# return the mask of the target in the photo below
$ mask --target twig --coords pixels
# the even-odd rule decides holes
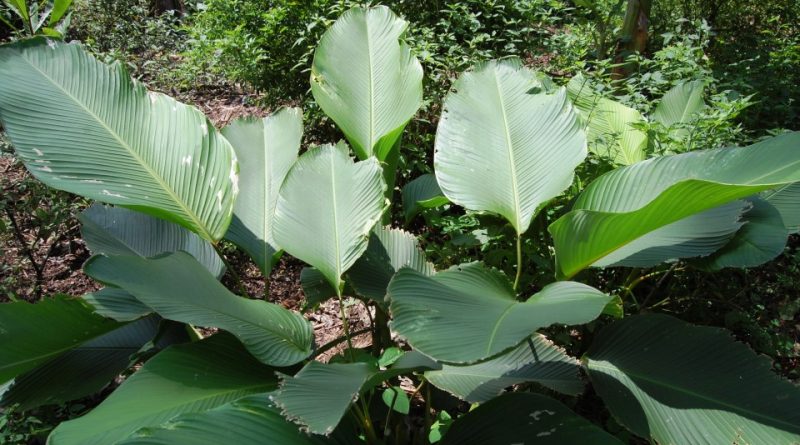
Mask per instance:
[[[15,237],[20,245],[23,252],[30,261],[36,276],[36,282],[34,286],[34,294],[37,298],[41,297],[41,287],[44,281],[42,267],[35,261],[33,253],[29,245],[25,241],[20,228],[12,212],[9,208],[5,208],[5,212],[11,223]]]

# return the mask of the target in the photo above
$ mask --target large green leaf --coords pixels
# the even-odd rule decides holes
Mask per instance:
[[[376,227],[371,234],[367,250],[356,262],[347,274],[347,278],[354,289],[358,294],[371,299],[383,306],[389,283],[396,272],[403,267],[409,267],[426,275],[432,275],[434,271],[433,265],[427,261],[424,254],[419,247],[418,241],[414,235],[399,229],[394,229],[387,227]]]
[[[783,220],[785,226],[790,233],[795,233],[800,232],[800,183],[795,183],[782,186],[775,189],[763,193],[762,198],[767,201],[779,211]]]
[[[585,268],[602,262],[608,256],[649,234],[681,220],[710,210],[757,193],[800,180],[800,133],[794,132],[771,138],[748,147],[699,151],[653,159],[607,173],[594,182],[579,196],[571,211],[552,224],[549,229],[554,239],[558,276],[568,278]],[[691,240],[691,236],[686,236],[675,230],[671,244],[675,245]],[[711,252],[728,242],[721,232],[718,245],[709,247]],[[734,233],[740,226],[731,222],[723,232]],[[647,243],[638,245],[640,250],[647,247]]]
[[[212,245],[195,234],[178,225],[138,212],[123,208],[94,204],[78,215],[82,225],[81,234],[89,249],[95,254],[118,255],[134,255],[144,257],[150,257],[182,250],[192,255],[214,275],[220,277],[224,271],[224,264]]]
[[[262,362],[275,366],[286,366],[299,362],[310,355],[313,338],[313,332],[309,323],[301,316],[275,304],[236,296],[229,291],[211,275],[192,257],[183,251],[152,259],[128,256],[105,257],[96,255],[84,267],[86,273],[100,281],[120,287],[132,294],[140,301],[153,309],[165,318],[201,326],[216,327],[229,331],[242,341],[248,350]]]
[[[132,438],[122,441],[118,445],[209,445],[232,444],[248,445],[261,444],[292,445],[319,445],[333,442],[318,436],[310,436],[300,431],[298,427],[284,418],[278,409],[272,406],[270,401],[266,395],[251,395],[202,413],[192,413],[182,415],[157,428],[148,428],[138,431]]]
[[[727,244],[717,251],[707,257],[699,259],[696,263],[704,268],[711,270],[717,270],[727,267],[754,267],[772,260],[782,253],[787,242],[787,231],[779,211],[769,203],[759,198],[751,197],[747,200],[753,207],[746,212],[744,216],[745,223]]]
[[[484,402],[495,397],[508,387],[525,382],[535,382],[557,391],[571,395],[576,395],[583,391],[584,385],[579,376],[579,361],[569,356],[542,335],[538,334],[533,336],[529,342],[524,342],[510,351],[487,361],[465,366],[443,365],[438,369],[425,372],[425,377],[430,383],[455,395],[469,402]]]
[[[234,148],[240,163],[240,187],[247,192],[239,196],[234,206],[234,216],[226,237],[247,252],[265,275],[269,274],[277,253],[282,248],[273,240],[272,231],[274,211],[280,186],[290,168],[297,158],[303,133],[302,120],[302,111],[297,108],[289,108],[262,119],[246,118],[235,120],[223,129],[222,133],[230,142]]]
[[[410,48],[399,41],[409,23],[397,17],[387,6],[365,8],[356,7],[346,12],[323,34],[315,53],[311,71],[311,90],[316,101],[322,110],[336,122],[346,136],[358,157],[362,160],[374,155],[381,161],[386,161],[399,139],[405,126],[422,104],[422,68],[419,62],[411,53]]]
[[[308,431],[317,434],[330,434],[337,426],[351,404],[358,396],[362,388],[377,370],[366,363],[321,363],[313,360],[293,377],[287,376],[283,378],[280,389],[274,399],[286,417],[307,427]]]
[[[681,83],[669,90],[660,101],[652,115],[652,118],[670,129],[671,136],[677,139],[681,139],[689,136],[689,129],[685,127],[705,106],[703,99],[704,89],[704,82],[701,80],[695,80]],[[678,125],[675,129],[671,127]]]
[[[0,304],[0,384],[5,382],[24,372],[28,371],[74,348],[87,341],[100,336],[120,327],[120,324],[92,313],[92,307],[80,299],[74,299],[63,296],[57,296],[53,298],[47,298],[36,304],[23,302]]]
[[[5,406],[19,404],[19,409],[28,410],[41,405],[62,403],[96,393],[132,364],[131,356],[138,351],[148,342],[154,339],[158,331],[159,317],[153,316],[123,326],[85,343],[72,350],[64,353],[36,368],[15,378],[14,383],[2,397],[0,403]]]
[[[635,433],[663,444],[720,444],[727,443],[788,445],[800,443],[800,388],[776,376],[767,357],[757,355],[744,344],[736,342],[727,331],[715,328],[694,326],[666,315],[651,314],[631,317],[618,321],[601,331],[583,359],[596,390],[616,418]]]
[[[517,345],[537,330],[555,324],[580,324],[589,322],[599,316],[611,297],[591,287],[575,282],[562,282],[550,284],[524,302],[517,301],[508,279],[500,272],[487,268],[480,263],[471,263],[428,276],[408,268],[401,269],[394,277],[388,287],[393,319],[391,327],[416,350],[441,362],[469,363],[490,357]]]
[[[561,403],[546,396],[528,393],[510,393],[489,401],[455,421],[441,442],[442,445],[528,444],[543,445],[623,445],[620,441],[585,419],[577,415]]]
[[[445,197],[438,184],[435,175],[431,174],[425,174],[414,179],[404,186],[402,190],[402,200],[404,212],[405,223],[407,224],[423,209],[439,207],[450,201]]]
[[[706,256],[731,242],[737,232],[743,225],[742,219],[750,205],[743,201],[734,201],[690,216],[652,231],[610,253],[593,264],[594,267],[618,266],[637,267],[650,267],[666,261],[671,261],[682,258],[693,258]]]
[[[274,371],[255,360],[234,338],[224,334],[219,334],[199,342],[170,347],[147,362],[142,368],[129,378],[100,405],[83,417],[60,424],[51,434],[48,440],[49,445],[110,445],[128,437],[140,428],[157,426],[183,413],[202,412],[254,393],[261,393],[273,390],[278,386]]]
[[[647,134],[638,127],[646,122],[644,118],[638,111],[613,100],[605,98],[595,91],[593,85],[579,73],[569,81],[567,87],[568,93],[586,126],[590,151],[619,165],[630,165],[645,159],[645,151],[648,143]]]
[[[436,135],[434,162],[438,183],[448,199],[471,210],[490,211],[504,216],[520,234],[526,231],[534,214],[548,201],[561,193],[571,184],[575,168],[586,157],[586,139],[563,89],[550,94],[544,92],[542,81],[517,60],[488,62],[461,76],[446,99]]]
[[[66,44],[38,38],[0,47],[0,119],[18,154],[32,174],[49,186],[98,200],[135,209],[179,223],[211,242],[222,238],[230,221],[237,189],[237,165],[232,147],[198,110],[158,93],[148,93],[142,85],[132,82],[120,65],[109,67],[94,59],[77,44]]]
[[[343,284],[342,274],[349,269],[367,248],[369,232],[383,214],[385,184],[381,176],[381,167],[374,158],[354,163],[348,154],[346,145],[341,143],[336,146],[327,145],[314,148],[303,154],[290,170],[280,190],[275,210],[273,233],[275,240],[291,255],[304,261],[319,270],[337,291],[341,292]]]

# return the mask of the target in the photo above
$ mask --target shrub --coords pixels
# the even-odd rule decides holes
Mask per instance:
[[[49,185],[99,201],[82,215],[83,235],[94,254],[83,270],[107,287],[93,294],[0,306],[0,381],[5,386],[1,403],[28,407],[74,399],[94,392],[135,363],[145,363],[91,413],[57,426],[48,439],[56,444],[353,443],[516,443],[542,436],[559,443],[622,443],[617,437],[567,407],[586,389],[582,369],[607,410],[634,435],[661,443],[791,443],[799,441],[798,388],[774,375],[768,361],[719,329],[692,325],[634,298],[633,284],[604,292],[581,282],[595,268],[636,271],[680,259],[701,270],[748,267],[768,262],[783,250],[789,233],[800,229],[796,183],[800,181],[800,133],[786,133],[748,146],[670,154],[629,151],[609,158],[617,167],[585,186],[568,209],[557,199],[574,186],[575,171],[587,157],[587,143],[627,113],[613,103],[579,95],[513,59],[484,61],[460,75],[444,100],[438,124],[432,175],[403,190],[406,207],[462,206],[475,214],[478,228],[485,215],[499,221],[514,239],[511,275],[478,261],[436,271],[412,234],[387,225],[402,132],[423,103],[423,66],[400,38],[407,24],[385,7],[348,9],[321,38],[311,70],[311,90],[317,104],[343,132],[347,140],[300,150],[303,127],[300,109],[288,108],[261,119],[242,119],[218,132],[198,110],[131,82],[124,71],[91,58],[80,46],[34,39],[0,47],[0,74],[14,82],[0,84],[0,115],[17,152],[33,175]],[[301,314],[269,302],[227,290],[218,280],[226,268],[220,245],[224,238],[238,245],[267,274],[282,252],[308,263],[301,276],[309,307],[333,297],[342,308],[343,336],[323,345],[315,344],[312,327]],[[371,347],[356,348],[344,309],[345,295],[359,300],[374,316]],[[671,94],[653,112],[669,132],[696,100],[690,89]],[[540,330],[587,325],[581,361],[559,348]],[[523,243],[552,238],[551,256],[536,260],[524,257]],[[342,343],[342,352],[325,364],[318,357]],[[221,332],[201,340],[194,327],[214,327]],[[532,280],[521,272],[531,264],[546,271]],[[479,405],[461,416],[455,398]],[[632,299],[635,309],[626,311],[621,299]],[[401,376],[417,389],[403,390]],[[422,411],[418,423],[406,418]]]

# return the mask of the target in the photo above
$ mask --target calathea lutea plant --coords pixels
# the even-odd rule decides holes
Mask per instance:
[[[414,443],[473,444],[619,444],[623,441],[567,407],[590,384],[619,423],[636,435],[659,444],[791,444],[800,442],[800,390],[772,373],[770,363],[720,329],[692,325],[666,314],[622,314],[619,298],[570,279],[587,268],[649,266],[682,258],[706,269],[755,265],[774,258],[800,223],[796,182],[800,181],[800,134],[789,133],[743,148],[731,147],[641,160],[609,172],[586,187],[568,211],[550,226],[558,276],[532,293],[519,280],[476,261],[437,271],[426,259],[413,235],[386,224],[404,128],[422,103],[422,67],[401,39],[407,24],[384,7],[350,9],[324,34],[314,57],[310,86],[317,103],[341,129],[348,142],[312,147],[300,155],[301,111],[287,108],[263,119],[241,119],[218,132],[198,110],[135,84],[120,66],[105,66],[78,46],[37,38],[0,47],[0,120],[30,173],[51,186],[99,201],[81,215],[84,239],[94,254],[84,271],[107,287],[80,297],[54,296],[35,304],[15,303],[0,305],[0,381],[3,404],[28,408],[75,399],[98,391],[122,372],[131,375],[95,409],[54,429],[47,440],[53,445]],[[530,233],[532,219],[573,182],[574,171],[587,155],[586,117],[577,114],[565,89],[513,60],[485,62],[462,74],[445,100],[434,147],[435,176],[411,183],[403,193],[411,218],[415,208],[447,203],[505,218],[519,240]],[[301,281],[310,305],[347,296],[361,300],[374,315],[371,347],[355,349],[345,317],[343,337],[325,345],[315,345],[313,330],[302,314],[225,288],[219,280],[226,270],[219,243],[225,238],[248,254],[266,276],[282,252],[306,262]],[[611,318],[580,359],[568,355],[539,331],[550,326],[586,324],[601,316]],[[337,344],[345,350],[326,363],[316,358]],[[474,405],[456,419],[455,398]],[[204,339],[194,327],[218,328],[219,332]],[[400,387],[400,378],[417,386],[411,395]]]

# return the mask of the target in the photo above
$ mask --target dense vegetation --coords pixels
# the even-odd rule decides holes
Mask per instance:
[[[799,6],[791,2],[724,1],[503,1],[381,2],[389,7],[346,1],[211,0],[200,2],[7,0],[0,5],[5,43],[0,49],[0,143],[33,177],[6,162],[0,237],[18,253],[2,264],[0,323],[0,438],[3,443],[101,444],[328,443],[795,443],[800,441],[797,380],[800,345],[797,242],[800,225],[800,135],[798,131]],[[86,292],[48,293],[47,263],[64,248],[97,284]],[[208,109],[207,98],[225,97],[262,117],[223,118],[219,130],[196,108],[155,90]],[[304,303],[298,308],[268,290],[299,259]],[[339,311],[336,336],[311,321],[324,306]],[[649,18],[648,27],[631,32],[631,12]]]

